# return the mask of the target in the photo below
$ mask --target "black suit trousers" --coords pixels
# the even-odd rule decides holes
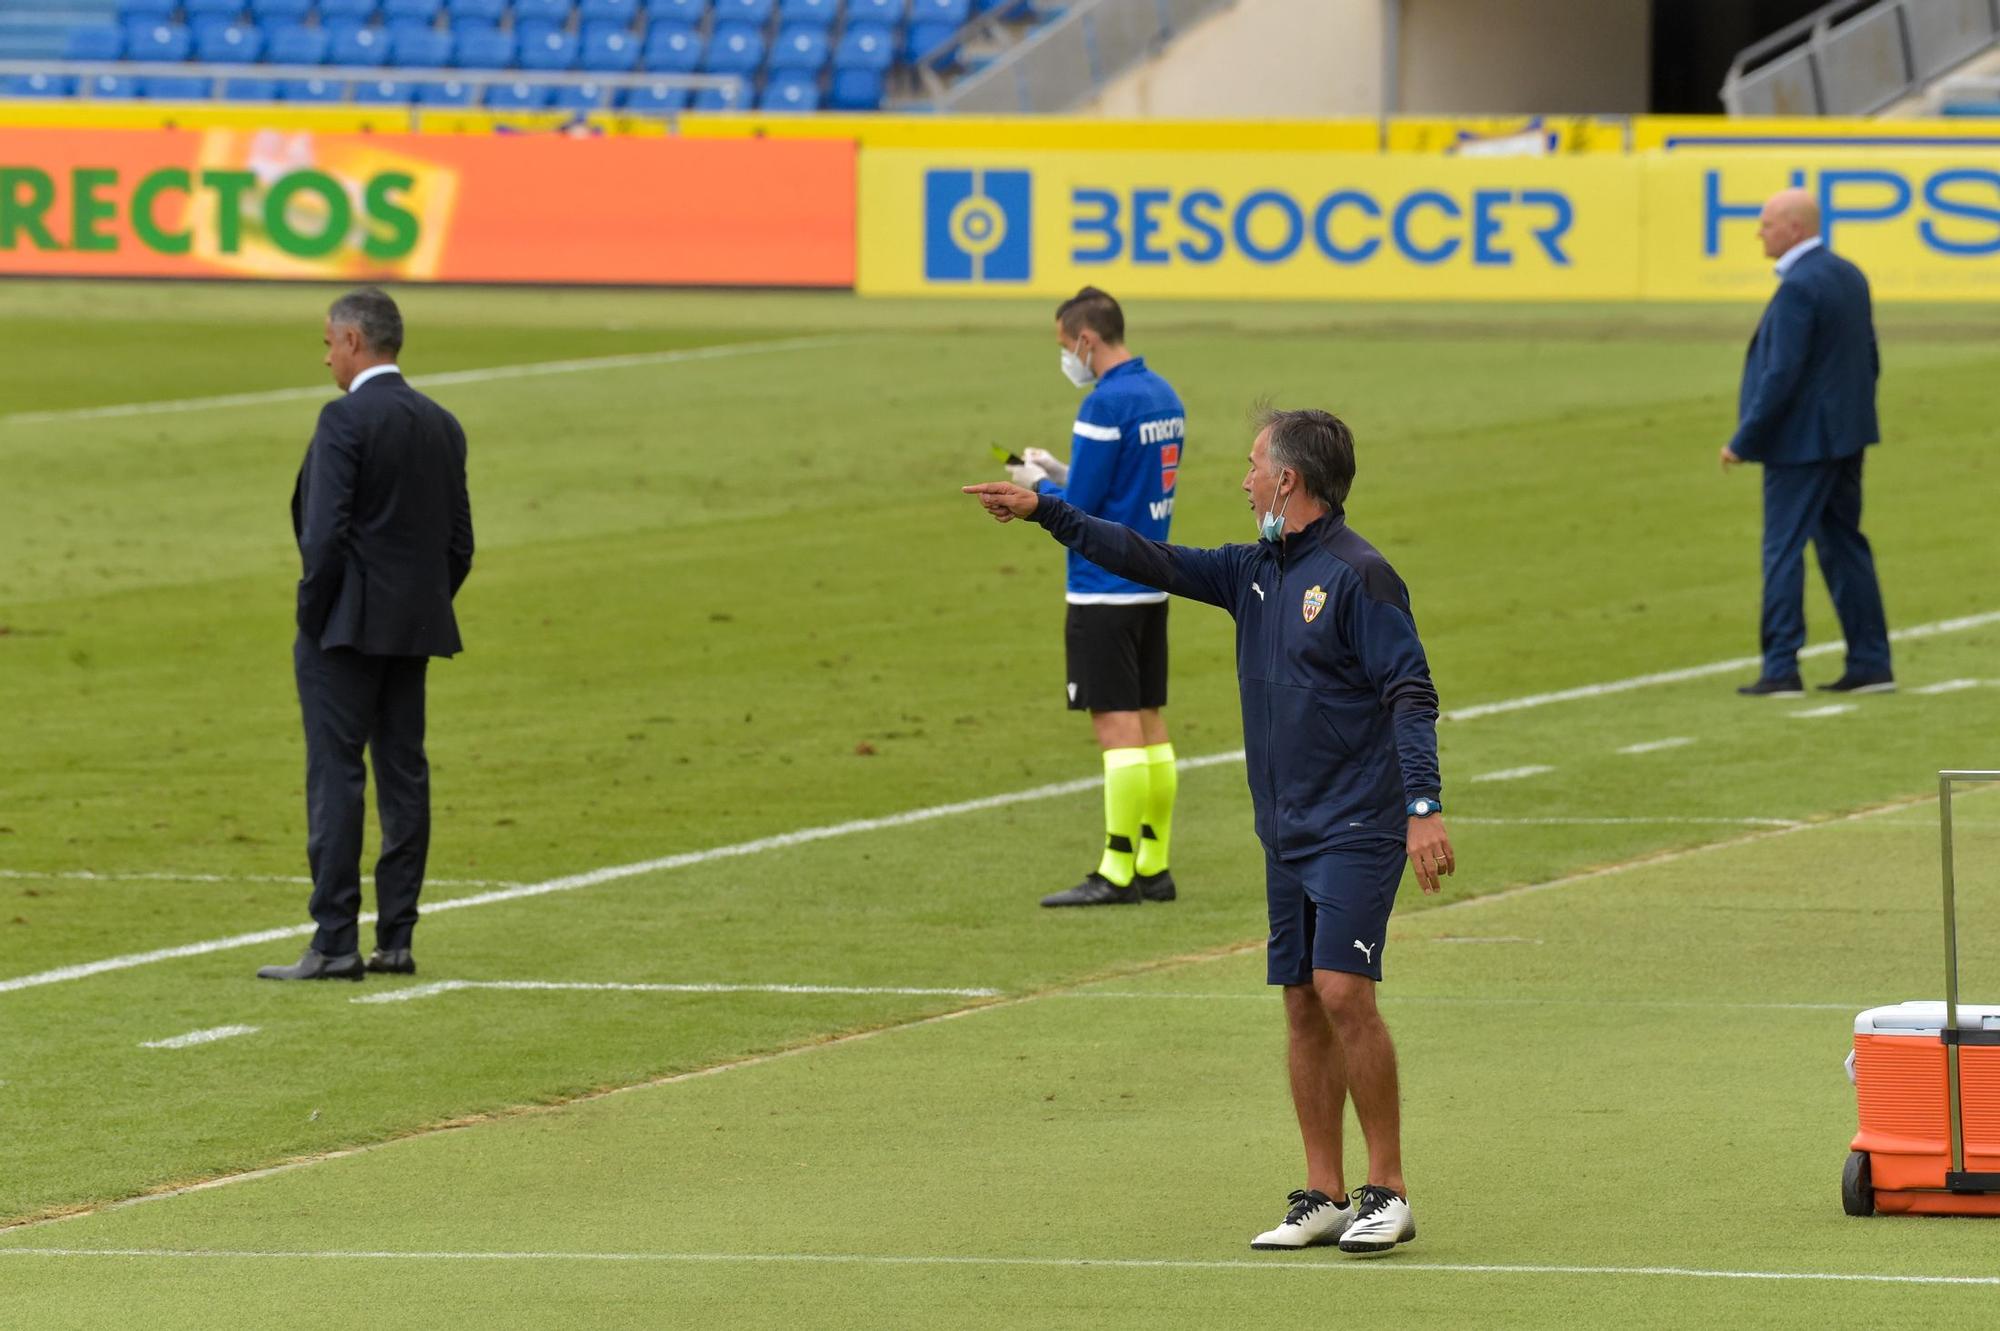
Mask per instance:
[[[409,948],[426,866],[431,826],[428,765],[424,749],[427,657],[370,656],[345,648],[324,649],[301,634],[295,642],[295,670],[306,739],[307,850],[313,885],[309,910],[317,926],[312,948],[329,956],[357,952],[366,785],[364,750],[372,757],[383,845],[376,863],[377,945],[384,948]]]

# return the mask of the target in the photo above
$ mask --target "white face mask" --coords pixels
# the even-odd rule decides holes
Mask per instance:
[[[1276,543],[1282,539],[1284,532],[1284,522],[1283,515],[1291,494],[1286,493],[1280,501],[1276,509],[1265,512],[1258,520],[1259,536],[1262,540]]]
[[[1061,366],[1063,374],[1075,386],[1081,389],[1089,387],[1096,382],[1097,376],[1090,367],[1089,362],[1083,359],[1067,345],[1061,349]]]

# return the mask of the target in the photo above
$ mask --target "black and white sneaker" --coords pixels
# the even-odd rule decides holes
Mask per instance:
[[[1353,1194],[1355,1215],[1339,1242],[1340,1251],[1352,1254],[1381,1254],[1416,1237],[1416,1229],[1408,1201],[1388,1188],[1372,1185],[1366,1185]]]
[[[1140,889],[1135,885],[1118,887],[1093,871],[1078,886],[1041,898],[1041,906],[1048,907],[1089,906],[1128,904],[1140,904],[1141,898]]]
[[[1343,1199],[1338,1201],[1317,1190],[1292,1191],[1288,1198],[1290,1205],[1283,1223],[1253,1239],[1250,1247],[1261,1250],[1292,1250],[1333,1244],[1341,1240],[1355,1214],[1354,1208]]]
[[[1173,902],[1177,896],[1177,887],[1170,871],[1163,870],[1156,874],[1137,874],[1132,882],[1140,891],[1143,900],[1153,902]]]

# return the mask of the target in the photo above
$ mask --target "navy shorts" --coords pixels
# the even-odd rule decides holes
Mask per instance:
[[[1313,970],[1345,971],[1382,980],[1382,956],[1391,910],[1407,861],[1405,844],[1385,839],[1325,849],[1298,860],[1279,860],[1267,851],[1267,901],[1271,929],[1267,949],[1267,982],[1274,985],[1310,984]]]

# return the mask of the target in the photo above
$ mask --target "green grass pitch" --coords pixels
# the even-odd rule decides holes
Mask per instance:
[[[460,603],[468,652],[432,672],[433,906],[531,884],[560,888],[434,913],[417,934],[417,979],[300,988],[251,980],[301,938],[132,960],[303,921],[303,755],[289,670],[291,483],[316,410],[322,288],[20,283],[0,286],[0,1227],[0,1326],[210,1328],[331,1310],[421,1327],[1207,1327],[1355,1318],[1413,1327],[1977,1325],[1993,1317],[1992,1229],[1977,1222],[1845,1218],[1836,1185],[1855,1111],[1840,1065],[1859,1008],[1939,992],[1935,771],[2000,763],[2000,594],[1990,572],[1992,311],[1884,309],[1883,446],[1869,456],[1868,515],[1893,627],[1945,626],[1898,643],[1899,693],[1839,709],[1734,697],[1750,666],[1499,710],[1488,706],[1754,654],[1758,478],[1718,474],[1750,308],[1322,307],[1136,303],[1131,339],[1190,404],[1175,538],[1206,545],[1253,535],[1239,486],[1253,398],[1333,408],[1355,427],[1361,461],[1349,515],[1406,576],[1447,710],[1441,749],[1460,872],[1436,903],[1405,896],[1385,953],[1419,1241],[1386,1261],[1248,1251],[1300,1178],[1276,1001],[1261,984],[1262,878],[1243,784],[1228,620],[1203,606],[1175,607],[1172,727],[1185,759],[1172,907],[1051,914],[1033,903],[1090,865],[1100,830],[1088,727],[1062,710],[1060,550],[1033,528],[996,528],[955,487],[994,474],[990,445],[1062,447],[1072,405],[1041,304],[870,303],[804,296],[406,290],[407,367],[466,423],[481,553]],[[1959,811],[1966,997],[2000,995],[2000,804],[1972,795]],[[254,1032],[181,1048],[147,1045],[231,1025]],[[1838,634],[1815,586],[1814,640]]]

